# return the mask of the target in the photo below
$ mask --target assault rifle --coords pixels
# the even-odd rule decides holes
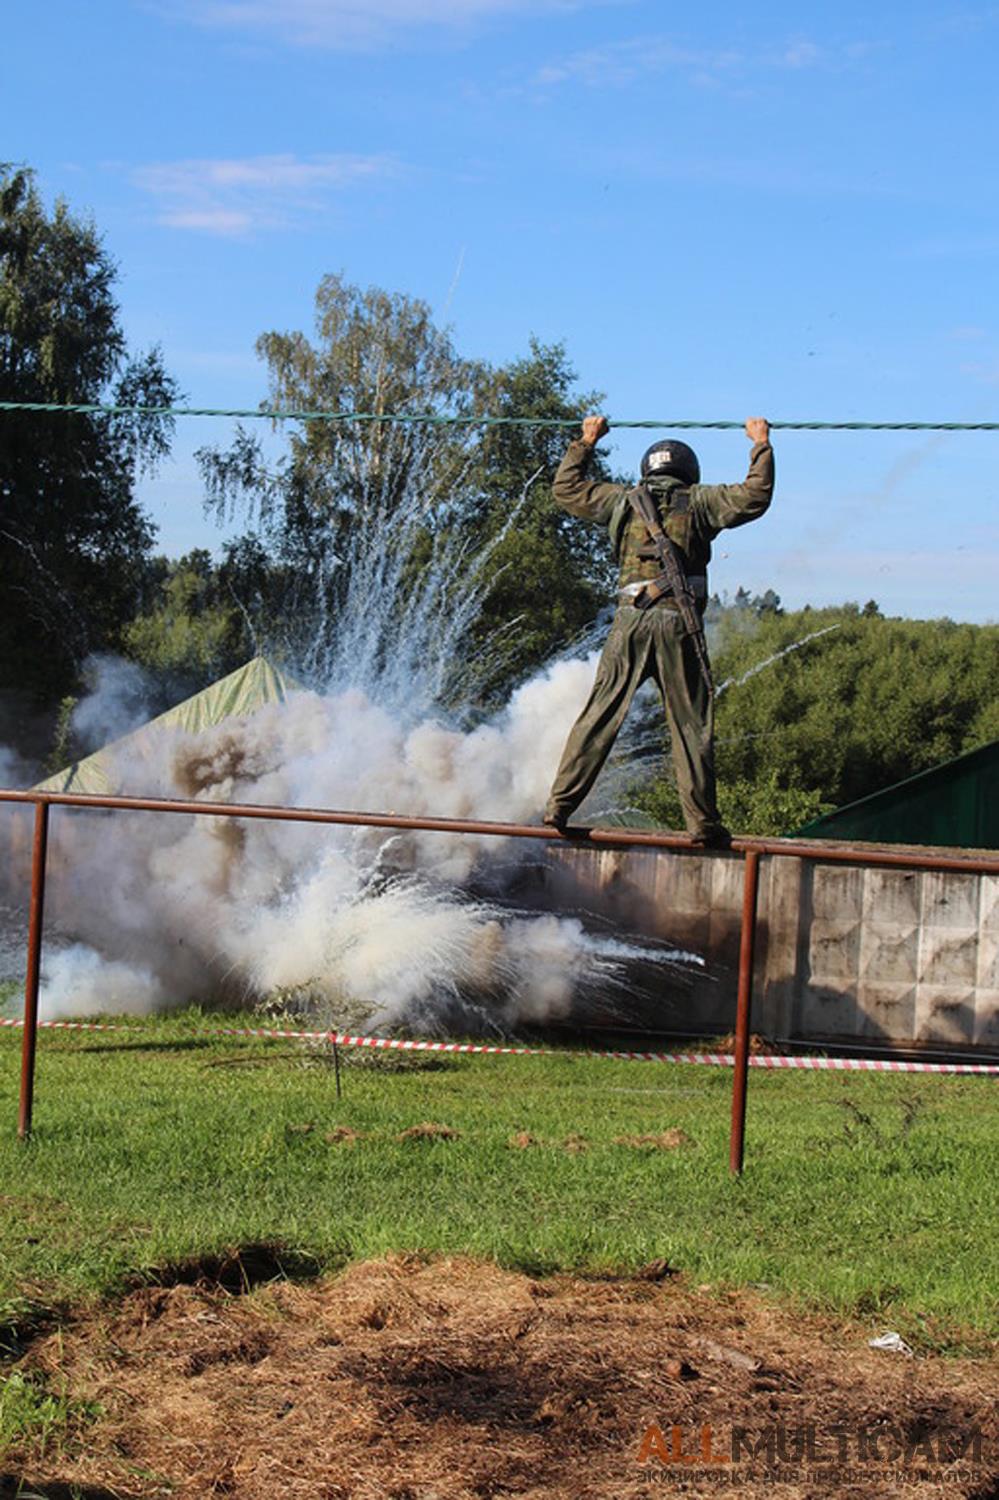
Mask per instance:
[[[667,594],[673,596],[687,632],[691,638],[705,684],[710,694],[714,691],[701,618],[678,550],[663,528],[654,498],[645,485],[640,485],[629,492],[629,500],[636,513],[648,529],[655,552],[664,572],[657,578],[648,582],[634,601],[638,608],[649,608]]]

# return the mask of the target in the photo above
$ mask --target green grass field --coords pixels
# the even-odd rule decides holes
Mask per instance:
[[[344,1067],[344,1098],[337,1100],[328,1056],[299,1045],[199,1036],[224,1020],[189,1015],[137,1023],[132,1031],[45,1033],[40,1036],[34,1136],[26,1145],[16,1139],[20,1033],[0,1032],[0,1325],[122,1286],[133,1276],[248,1244],[272,1242],[327,1269],[392,1250],[464,1251],[530,1271],[627,1272],[663,1256],[698,1284],[751,1285],[899,1330],[925,1347],[977,1348],[996,1332],[995,1267],[999,1262],[999,1129],[994,1080],[924,1076],[751,1073],[746,1175],[735,1181],[727,1170],[731,1075],[727,1070],[573,1057],[538,1058],[353,1056]],[[690,1140],[673,1151],[614,1143],[619,1136],[659,1132],[677,1126]],[[402,1131],[426,1120],[457,1130],[455,1139],[398,1140]],[[353,1145],[326,1139],[338,1125],[360,1133]],[[539,1144],[511,1148],[514,1133],[527,1131]],[[573,1135],[585,1139],[585,1149],[565,1148]]]

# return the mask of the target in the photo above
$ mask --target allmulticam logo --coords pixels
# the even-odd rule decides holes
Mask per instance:
[[[870,1477],[870,1466],[889,1466],[909,1477],[932,1470],[935,1478],[954,1466],[982,1468],[984,1440],[981,1427],[927,1429],[904,1427],[890,1423],[856,1427],[844,1425],[819,1426],[815,1424],[789,1425],[780,1423],[753,1427],[735,1425],[728,1429],[706,1424],[695,1427],[652,1423],[643,1431],[636,1457],[638,1464],[652,1471],[680,1466],[714,1472],[719,1477],[736,1466],[774,1470],[865,1469]]]

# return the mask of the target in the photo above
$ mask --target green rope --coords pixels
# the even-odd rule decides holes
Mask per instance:
[[[0,412],[18,411],[171,417],[214,417],[271,419],[276,421],[385,423],[421,425],[483,427],[505,426],[566,428],[579,426],[579,418],[542,418],[511,416],[469,416],[426,413],[391,413],[343,412],[315,410],[235,409],[141,406],[88,403],[61,403],[0,401]],[[769,421],[772,430],[827,431],[926,431],[952,432],[999,431],[999,422],[959,422]],[[611,427],[651,429],[743,430],[744,422],[729,420],[609,420]]]

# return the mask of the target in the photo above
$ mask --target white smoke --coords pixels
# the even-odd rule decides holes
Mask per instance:
[[[23,789],[31,784],[33,778],[32,769],[28,762],[12,747],[0,743],[0,788],[9,789]]]
[[[152,1011],[162,1006],[167,998],[156,976],[145,968],[105,957],[83,944],[76,943],[50,953],[45,959],[42,974],[44,1006],[40,1008],[44,1018],[85,1016],[96,1014],[127,1014]]]
[[[0,802],[0,848],[8,853],[6,872],[0,857],[0,987],[23,979],[27,926],[27,879],[23,869],[11,867],[22,865],[17,853],[28,846],[31,836],[32,809],[20,803]],[[12,747],[0,743],[0,789],[23,790],[32,784],[36,775],[34,766]],[[5,999],[0,995],[0,1006]]]
[[[171,814],[63,812],[55,815],[48,909],[50,920],[79,941],[44,964],[43,1016],[156,1009],[227,996],[244,1003],[284,991],[301,991],[322,1002],[329,1017],[361,1014],[378,1024],[416,1016],[431,1024],[435,1009],[450,1002],[472,1004],[498,1025],[565,1015],[574,996],[594,987],[612,991],[636,955],[676,962],[684,956],[594,937],[578,919],[526,915],[468,894],[468,887],[525,856],[496,838]],[[115,748],[112,782],[127,794],[519,822],[538,819],[566,734],[592,683],[595,660],[560,662],[522,686],[496,721],[463,733],[428,719],[407,728],[356,688],[327,697],[307,691],[196,736],[175,729],[131,760],[127,744]]]
[[[109,654],[94,654],[84,663],[83,672],[87,693],[74,708],[71,719],[71,730],[86,754],[127,734],[149,719],[155,696],[155,683],[137,664]]]

